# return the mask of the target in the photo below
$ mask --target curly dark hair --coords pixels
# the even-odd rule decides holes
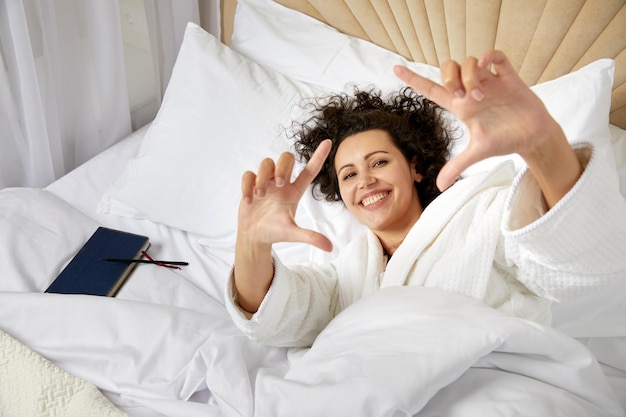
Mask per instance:
[[[320,172],[313,182],[327,201],[341,201],[339,186],[334,164],[336,152],[341,142],[348,137],[360,132],[376,129],[380,129],[389,133],[395,145],[399,149],[410,164],[414,163],[415,170],[423,176],[423,180],[415,184],[421,204],[424,208],[441,193],[436,185],[436,178],[449,156],[449,146],[452,140],[452,131],[448,129],[443,108],[419,94],[409,87],[405,87],[384,99],[381,92],[374,88],[364,92],[355,86],[353,95],[341,93],[315,99],[303,105],[306,110],[310,109],[311,116],[306,121],[293,121],[290,138],[295,139],[295,150],[301,159],[308,161],[319,144],[326,139],[332,139],[333,147]]]

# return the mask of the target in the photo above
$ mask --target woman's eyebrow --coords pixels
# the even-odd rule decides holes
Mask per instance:
[[[378,153],[390,154],[389,153],[389,152],[382,150],[376,150],[365,155],[363,159],[366,160],[370,158],[372,156]],[[337,173],[340,173],[344,168],[353,167],[354,167],[354,164],[353,163],[349,163],[344,165],[337,170]]]

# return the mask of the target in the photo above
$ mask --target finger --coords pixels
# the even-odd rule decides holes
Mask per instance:
[[[256,175],[250,171],[246,171],[242,177],[242,196],[243,200],[247,203],[251,203],[253,198],[255,179],[256,181]]]
[[[473,150],[471,146],[447,162],[440,171],[436,179],[436,183],[439,190],[443,191],[450,187],[465,170],[475,163],[483,159],[480,155]]]
[[[461,79],[461,67],[456,61],[450,60],[443,63],[440,69],[442,82],[445,87],[457,98],[461,98],[465,96],[466,92]]]
[[[503,52],[498,50],[492,50],[485,53],[478,62],[478,66],[482,68],[488,68],[492,67],[496,74],[502,76],[506,76],[514,74],[517,74],[517,72]]]
[[[311,245],[328,252],[332,251],[333,246],[331,241],[324,235],[318,232],[309,229],[305,229],[297,227],[291,234],[292,242],[299,242]]]
[[[415,73],[406,67],[397,64],[394,68],[395,74],[404,82],[419,93],[424,96],[445,108],[450,108],[452,97],[446,88],[430,80]]]
[[[332,142],[329,138],[320,143],[303,170],[298,176],[294,182],[294,185],[303,192],[306,187],[308,187],[320,171],[332,148]]]
[[[275,169],[275,165],[274,161],[270,158],[265,158],[260,164],[258,172],[256,176],[255,186],[256,190],[255,189],[256,195],[260,197],[264,196],[267,190],[270,180],[273,180],[274,176]]]
[[[280,156],[276,164],[275,173],[275,178],[274,180],[277,187],[282,187],[286,182],[290,180],[295,162],[295,158],[293,154],[289,152],[283,152]]]
[[[488,68],[488,66],[479,66],[479,60],[474,57],[467,57],[461,67],[461,76],[465,91],[468,92],[471,97],[478,101],[484,100],[484,92],[482,87],[482,83],[491,76],[493,75]]]

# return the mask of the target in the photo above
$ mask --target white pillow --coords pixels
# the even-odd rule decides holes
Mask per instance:
[[[372,84],[384,91],[395,91],[404,84],[394,75],[392,68],[394,64],[407,65],[420,74],[436,81],[440,81],[439,68],[427,64],[411,62],[399,55],[366,41],[340,33],[335,29],[309,16],[283,6],[271,0],[238,0],[234,21],[234,29],[231,41],[231,48],[263,65],[305,82],[338,92],[348,85],[354,84],[366,86]]]
[[[396,89],[402,85],[392,72],[393,64],[404,64],[420,74],[436,81],[440,80],[438,69],[426,64],[411,62],[397,54],[366,41],[348,36],[313,18],[269,0],[239,0],[235,15],[231,47],[251,59],[293,78],[336,91],[341,90],[351,83],[376,85],[384,92]],[[543,101],[553,117],[560,123],[570,142],[585,141],[592,142],[606,150],[610,145],[608,126],[611,90],[613,82],[614,62],[609,59],[601,59],[561,78],[531,87]],[[505,158],[512,158],[522,167],[521,158],[509,156],[491,159],[478,164],[466,172],[488,169]],[[465,134],[454,144],[452,155],[456,154],[466,146],[468,138]]]
[[[98,225],[92,220],[48,191],[34,188],[5,188],[0,191],[0,260],[0,274],[2,278],[0,292],[43,292],[89,237],[96,229]],[[26,263],[27,254],[31,255]]]
[[[146,134],[137,157],[129,161],[123,173],[105,193],[99,204],[98,212],[148,220],[199,235],[202,244],[228,250],[234,249],[242,175],[247,169],[256,171],[263,157],[275,157],[292,147],[283,129],[300,110],[297,105],[309,97],[320,96],[325,92],[263,67],[233,51],[197,25],[189,23],[161,108]],[[344,219],[351,224],[349,214],[339,205],[318,203],[307,192],[296,218],[303,227],[315,227],[333,240],[347,241],[346,230],[328,223],[320,224],[316,218]],[[286,261],[314,260],[319,256],[334,256],[304,245],[279,245],[288,255]]]

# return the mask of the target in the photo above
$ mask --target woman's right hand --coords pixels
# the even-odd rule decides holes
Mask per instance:
[[[250,171],[245,172],[242,178],[242,198],[239,209],[238,219],[239,237],[244,237],[249,243],[253,243],[269,245],[280,242],[301,242],[315,246],[326,251],[332,250],[332,244],[327,237],[315,231],[301,228],[295,222],[295,213],[300,199],[322,167],[324,162],[330,151],[332,143],[329,139],[320,144],[303,170],[292,183],[290,181],[295,162],[294,155],[288,152],[283,153],[276,162],[269,158],[262,161],[256,174]]]
[[[332,244],[326,236],[314,231],[300,228],[295,222],[295,213],[300,199],[322,167],[333,145],[329,139],[320,144],[303,170],[294,181],[290,182],[295,160],[291,153],[283,153],[275,163],[271,158],[263,160],[256,174],[249,171],[244,174],[242,180],[242,199],[239,207],[237,239],[235,251],[235,263],[233,272],[234,284],[239,306],[251,314],[257,311],[269,289],[274,275],[274,269],[271,252],[272,244],[280,242],[303,242],[327,251],[332,250]]]

